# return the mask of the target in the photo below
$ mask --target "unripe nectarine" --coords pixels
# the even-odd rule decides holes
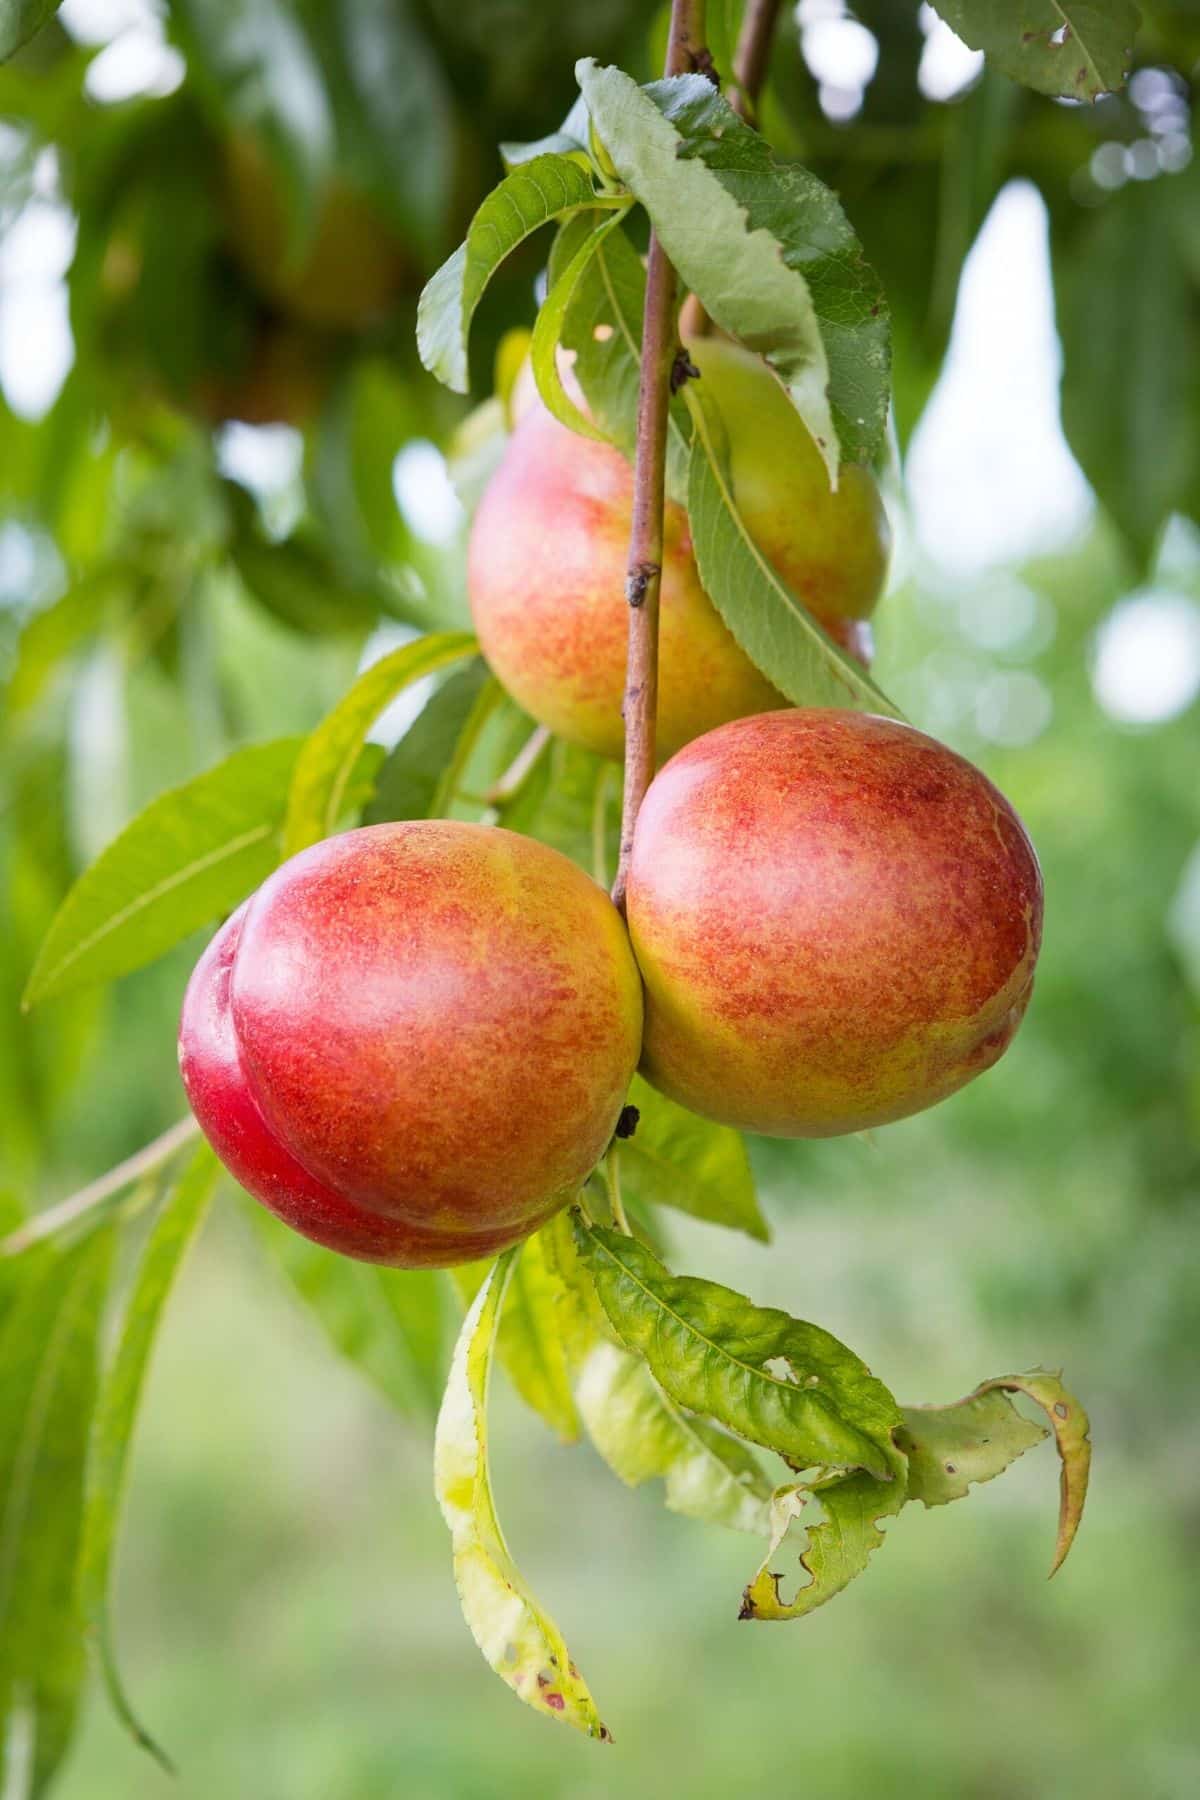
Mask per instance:
[[[386,823],[328,839],[288,861],[221,929],[198,964],[185,997],[180,1035],[181,1072],[197,1120],[223,1161],[246,1189],[305,1236],[361,1259],[412,1267],[447,1265],[490,1254],[527,1235],[572,1198],[611,1139],[638,1056],[642,1017],[640,982],[620,917],[603,891],[562,854],[516,834],[463,822]]]
[[[940,743],[896,721],[834,709],[778,711],[734,722],[689,744],[656,775],[638,816],[627,889],[627,922],[647,992],[643,1070],[656,1087],[694,1111],[745,1129],[777,1136],[829,1136],[895,1120],[935,1103],[995,1063],[1011,1041],[1029,1000],[1041,933],[1042,887],[1036,855],[1014,810],[978,769]]]
[[[469,545],[468,583],[475,626],[486,658],[502,682],[529,713],[563,737],[602,754],[620,757],[628,618],[624,590],[633,494],[632,468],[615,449],[570,432],[534,398],[525,408],[476,513]],[[884,584],[889,540],[886,517],[873,477],[859,466],[842,469],[837,493],[831,492],[819,453],[782,387],[761,360],[725,340],[703,339],[689,349],[726,422],[733,487],[747,527],[763,553],[829,632],[865,663],[871,651],[866,622]],[[667,502],[661,597],[658,747],[663,756],[725,721],[786,703],[738,646],[700,584],[684,509]]]

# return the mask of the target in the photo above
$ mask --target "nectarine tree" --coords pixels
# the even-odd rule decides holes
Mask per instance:
[[[107,1646],[107,1584],[129,1434],[155,1319],[222,1172],[294,1232],[283,1258],[323,1258],[300,1286],[313,1306],[353,1259],[376,1265],[396,1307],[428,1308],[447,1267],[467,1305],[437,1426],[433,1466],[465,1615],[485,1658],[530,1706],[604,1740],[609,1735],[559,1631],[522,1582],[498,1525],[487,1460],[486,1392],[494,1359],[562,1436],[586,1429],[622,1478],[661,1477],[676,1509],[762,1535],[768,1551],[741,1595],[744,1620],[801,1617],[861,1574],[903,1504],[956,1500],[1049,1434],[1014,1409],[1014,1392],[1042,1407],[1062,1462],[1057,1568],[1079,1524],[1089,1472],[1088,1416],[1055,1375],[1007,1374],[943,1408],[905,1407],[853,1351],[821,1328],[665,1265],[652,1208],[662,1203],[764,1238],[742,1131],[831,1137],[890,1122],[950,1096],[1004,1053],[1029,1002],[1043,919],[1039,864],[1016,813],[980,771],[903,720],[870,673],[869,620],[885,581],[890,531],[876,479],[889,412],[889,321],[881,286],[833,192],[772,150],[751,124],[775,8],[751,5],[724,93],[697,0],[674,0],[662,82],[583,60],[574,110],[553,138],[505,148],[507,172],[420,298],[416,335],[423,364],[453,390],[468,392],[471,319],[496,268],[543,225],[555,230],[528,355],[536,396],[510,431],[496,400],[472,440],[496,461],[471,527],[467,580],[476,631],[428,631],[365,664],[311,733],[249,745],[149,805],[78,880],[49,930],[26,992],[30,1003],[115,978],[212,925],[183,1001],[178,1054],[191,1120],[0,1243],[28,1269],[37,1306],[83,1339],[100,1421],[63,1480],[61,1447],[0,1450],[0,1477],[54,1500],[68,1520],[63,1638],[73,1656],[86,1630]],[[309,262],[288,266],[284,212],[255,147],[235,139],[229,166],[241,259],[273,302],[324,325],[363,326],[385,311],[408,269],[359,195],[318,187]],[[128,1194],[189,1145],[192,1161],[165,1193],[120,1304],[115,1353],[96,1376],[100,1321]],[[266,522],[224,497],[213,471],[204,529],[248,567],[272,548]],[[0,1678],[42,1710],[50,1772],[71,1728],[36,1658],[12,1672],[0,1633]],[[380,716],[419,681],[433,688],[389,752],[372,741]],[[36,1415],[57,1376],[31,1357],[17,1367],[22,1415]],[[809,1580],[786,1599],[778,1566],[790,1533]],[[624,760],[620,827],[613,841],[609,757]],[[107,1650],[103,1670],[122,1717],[134,1718]]]

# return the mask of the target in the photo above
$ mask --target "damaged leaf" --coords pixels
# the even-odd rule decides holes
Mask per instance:
[[[595,1738],[609,1740],[588,1688],[571,1660],[558,1628],[539,1608],[513,1562],[495,1512],[488,1465],[486,1406],[498,1321],[516,1254],[511,1250],[501,1256],[486,1277],[465,1318],[453,1359],[435,1436],[435,1491],[452,1537],[455,1578],[465,1619],[487,1662],[526,1704]]]

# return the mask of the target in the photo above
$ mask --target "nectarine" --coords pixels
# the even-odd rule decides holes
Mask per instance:
[[[527,403],[475,516],[469,547],[468,582],[473,618],[485,656],[499,678],[526,710],[562,737],[605,755],[620,757],[628,611],[623,592],[632,507],[632,470],[616,449],[570,432],[535,399]],[[818,450],[782,387],[761,360],[725,340],[703,339],[689,350],[727,425],[733,488],[748,529],[763,553],[830,633],[865,663],[870,653],[868,618],[884,585],[889,542],[887,520],[873,477],[859,466],[843,468],[837,492],[831,492]],[[684,509],[667,502],[661,599],[658,746],[663,755],[730,719],[787,703],[739,648],[700,584]]]
[[[185,997],[180,1035],[181,1073],[197,1120],[224,1163],[247,1190],[304,1235],[357,1258],[405,1266],[441,1266],[480,1257],[521,1239],[572,1199],[612,1136],[638,1056],[642,1017],[640,984],[621,918],[604,892],[558,851],[503,830],[445,820],[382,824],[331,838],[289,860],[221,929],[198,964]]]
[[[892,720],[833,709],[778,711],[731,723],[689,744],[656,775],[638,816],[626,895],[629,929],[647,992],[643,1070],[654,1085],[697,1113],[767,1135],[816,1137],[851,1132],[909,1115],[947,1096],[996,1062],[1011,1041],[1028,1003],[1041,936],[1042,888],[1036,855],[1013,808],[974,766],[935,740]]]

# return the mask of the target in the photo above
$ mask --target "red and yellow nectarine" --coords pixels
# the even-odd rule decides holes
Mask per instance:
[[[642,1021],[641,987],[621,918],[602,889],[558,851],[502,830],[444,820],[377,825],[326,840],[287,862],[221,929],[198,964],[185,999],[180,1035],[181,1073],[198,1122],[228,1168],[248,1191],[307,1237],[361,1259],[405,1266],[441,1266],[488,1255],[527,1235],[573,1198],[612,1136],[638,1056]]]
[[[892,720],[833,709],[778,711],[731,723],[691,743],[656,775],[637,819],[627,892],[628,924],[647,992],[643,1069],[654,1086],[698,1113],[769,1136],[829,1136],[895,1120],[941,1100],[996,1062],[1010,1042],[1028,1003],[1041,936],[1042,888],[1036,855],[1011,805],[974,766],[935,740]]]
[[[628,614],[624,586],[632,506],[632,470],[617,450],[571,433],[535,399],[527,403],[478,509],[470,536],[468,582],[473,616],[484,654],[499,678],[526,710],[559,735],[602,754],[620,757]],[[846,467],[832,493],[817,448],[782,387],[761,360],[723,339],[703,339],[689,351],[719,405],[728,435],[732,484],[747,527],[762,552],[831,634],[865,662],[871,649],[867,619],[884,584],[889,541],[886,517],[873,477],[861,467]],[[683,508],[667,502],[661,603],[658,741],[662,755],[729,720],[786,703],[740,649],[701,586]]]

